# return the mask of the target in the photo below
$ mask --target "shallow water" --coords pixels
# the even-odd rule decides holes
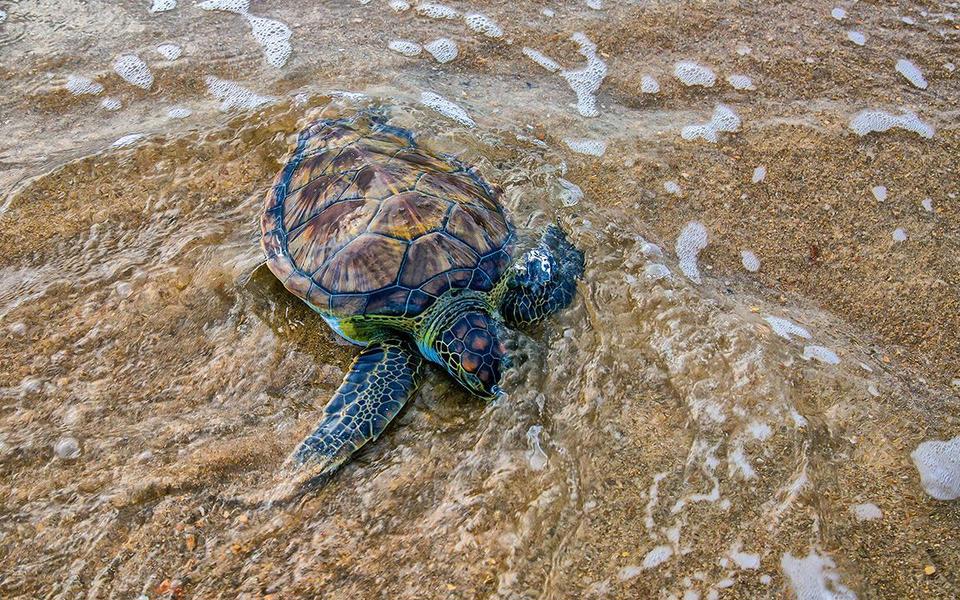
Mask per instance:
[[[5,91],[0,126],[0,588],[10,598],[684,598],[954,598],[960,591],[959,502],[933,497],[921,474],[956,490],[956,443],[917,459],[919,444],[960,436],[957,170],[957,31],[950,4],[848,6],[842,22],[822,2],[770,7],[703,3],[608,2],[444,4],[462,14],[480,9],[504,31],[491,38],[437,9],[395,11],[387,2],[253,3],[248,13],[206,10],[182,0],[166,12],[144,3],[10,3],[0,34]],[[354,354],[262,267],[257,230],[262,195],[284,160],[298,129],[320,114],[344,114],[372,105],[389,107],[393,122],[416,131],[422,144],[470,163],[506,190],[503,201],[517,224],[534,230],[558,219],[588,259],[575,305],[522,339],[522,364],[507,375],[507,398],[484,405],[436,371],[395,423],[326,485],[291,504],[264,505],[284,476],[282,461],[314,424]],[[858,138],[848,125],[864,109],[915,112],[934,136],[895,129]],[[426,45],[439,37],[455,41],[458,57],[442,65],[425,52],[413,58],[387,48],[396,39]],[[140,56],[154,79],[144,90],[114,71],[117,56]],[[713,87],[687,86],[672,74],[678,62],[697,62],[716,74]],[[893,67],[904,56],[921,69],[929,87],[917,89]],[[102,85],[101,93],[76,95],[66,88],[72,74]],[[730,75],[748,75],[755,91],[725,84]],[[864,48],[845,41],[850,28],[868,34]],[[759,257],[759,272],[743,268],[743,249]],[[180,45],[183,55],[170,61],[157,46]],[[685,127],[710,123],[700,138],[681,135]],[[656,77],[660,92],[644,93],[643,76]]]

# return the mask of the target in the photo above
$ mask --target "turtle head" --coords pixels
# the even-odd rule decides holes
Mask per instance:
[[[505,344],[507,331],[488,312],[470,311],[458,315],[445,327],[440,330],[433,344],[433,348],[438,356],[438,361],[446,370],[452,376],[472,393],[484,398],[493,399],[501,393],[499,386],[503,371],[509,367],[509,358]]]

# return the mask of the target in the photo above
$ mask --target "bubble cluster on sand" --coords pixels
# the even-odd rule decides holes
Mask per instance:
[[[406,40],[393,40],[388,43],[388,49],[389,49],[402,55],[410,57],[418,56],[422,50],[422,46],[418,43]]]
[[[685,126],[681,131],[681,137],[686,140],[691,141],[701,138],[712,143],[717,143],[719,132],[735,132],[739,130],[741,123],[739,116],[730,108],[721,104],[717,104],[709,122],[701,125],[693,125]]]
[[[765,165],[760,165],[755,168],[751,180],[753,184],[762,183],[765,179],[767,172]]]
[[[875,186],[870,190],[877,201],[882,202],[886,199],[888,192],[887,188],[884,186]]]
[[[760,261],[756,255],[750,250],[741,250],[741,261],[744,268],[750,272],[757,272],[760,267]]]
[[[847,14],[844,9],[839,7],[834,7],[831,12],[831,16],[836,20],[840,21],[846,18]]]
[[[582,138],[574,139],[567,138],[562,141],[572,150],[578,153],[597,157],[601,157],[605,153],[607,146],[606,142],[601,140],[585,139]]]
[[[144,138],[144,134],[140,133],[133,133],[121,137],[114,141],[111,145],[111,147],[118,148],[126,147],[134,144]]]
[[[182,53],[182,49],[179,45],[170,43],[165,43],[157,46],[156,51],[164,58],[171,61],[178,59]]]
[[[7,13],[4,9],[0,9],[0,24],[4,23],[7,19]]]
[[[898,128],[913,132],[925,138],[932,138],[935,130],[929,125],[920,120],[916,114],[910,111],[904,110],[901,115],[894,115],[880,110],[866,110],[859,113],[851,119],[849,126],[858,136],[863,136],[873,132],[885,132],[893,128]]]
[[[859,46],[864,46],[866,42],[866,37],[863,33],[856,31],[847,31],[847,39],[853,43]]]
[[[694,221],[687,224],[683,229],[677,239],[675,249],[681,270],[687,278],[696,283],[701,283],[701,276],[697,261],[698,255],[708,244],[708,235],[706,227],[702,223]]]
[[[503,35],[503,30],[495,21],[483,14],[479,13],[469,13],[464,16],[464,20],[467,26],[472,30],[490,38],[501,38]]]
[[[668,180],[663,183],[663,187],[666,192],[673,195],[680,195],[682,190],[678,183],[672,180]]]
[[[895,70],[905,77],[911,84],[920,89],[926,89],[928,84],[921,71],[913,62],[905,59],[898,59],[895,65]]]
[[[421,3],[416,6],[416,11],[421,15],[437,19],[455,19],[459,18],[460,14],[458,11],[446,5],[434,3]]]
[[[775,334],[790,341],[794,335],[806,339],[811,339],[812,336],[808,330],[801,326],[796,324],[789,320],[768,315],[763,319],[768,323]]]
[[[716,79],[715,73],[709,68],[691,61],[683,61],[675,64],[674,69],[674,76],[686,86],[692,86],[697,85],[706,87],[710,87],[714,86]]]
[[[892,232],[892,237],[893,241],[898,242],[903,242],[907,240],[907,235],[906,231],[902,228],[897,228]]]
[[[238,14],[243,14],[247,13],[249,6],[249,0],[206,0],[197,5],[200,9],[213,11],[216,10],[230,12]]]
[[[409,9],[411,5],[405,0],[390,0],[389,3],[390,8],[397,12],[403,12]]]
[[[80,448],[78,440],[72,437],[67,436],[59,439],[54,445],[54,451],[57,457],[63,459],[68,460],[77,458],[80,454]]]
[[[209,93],[221,102],[220,110],[225,111],[236,108],[244,110],[252,109],[274,101],[273,97],[259,95],[247,89],[232,81],[220,79],[213,76],[206,76],[205,81]]]
[[[607,73],[606,63],[597,56],[597,47],[583,32],[575,32],[570,39],[579,45],[578,52],[587,59],[586,65],[579,69],[564,69],[555,61],[537,50],[530,48],[523,48],[523,54],[550,72],[559,72],[577,96],[577,109],[579,114],[586,117],[594,117],[599,115],[595,95]]]
[[[468,127],[475,127],[476,123],[466,112],[463,108],[435,93],[431,92],[422,92],[420,102],[430,108],[442,115],[452,119]]]
[[[660,90],[660,86],[658,81],[653,77],[649,75],[643,75],[641,79],[641,92],[647,94],[657,94]]]
[[[447,63],[455,59],[458,54],[458,49],[457,45],[454,41],[447,38],[438,38],[427,43],[423,46],[439,63]]]
[[[152,5],[148,12],[154,13],[158,13],[173,10],[177,5],[177,0],[153,0]]]
[[[835,365],[839,363],[840,359],[836,353],[832,350],[823,346],[815,345],[805,345],[802,355],[802,359],[807,360],[813,359],[826,364]]]
[[[603,6],[602,4],[602,0],[586,0],[586,5],[590,8],[594,10],[602,10]]]
[[[781,562],[781,569],[788,580],[797,600],[855,600],[856,596],[851,590],[842,584],[834,562],[829,556],[820,556],[812,548],[806,558],[795,558],[789,552],[783,555]]]
[[[66,84],[66,89],[75,95],[96,95],[102,92],[104,89],[103,85],[86,77],[75,75],[70,75]]]
[[[756,90],[751,78],[745,75],[733,74],[726,78],[727,82],[735,89],[740,90]]]
[[[556,72],[562,69],[560,65],[542,53],[532,48],[524,47],[522,50],[523,54],[545,69],[551,72]]]
[[[579,203],[584,196],[582,189],[578,185],[563,178],[557,178],[557,183],[559,187],[559,198],[563,206],[567,207],[571,207]]]
[[[289,40],[292,36],[292,31],[282,22],[267,18],[246,14],[254,38],[261,45],[267,63],[277,68],[281,68],[288,60],[292,52],[292,48]]]
[[[924,209],[928,212],[933,212],[932,198],[926,198],[922,200],[921,204]]]
[[[922,443],[911,453],[911,457],[920,477],[921,484],[925,492],[930,496],[938,500],[955,500],[960,498],[960,435],[948,441],[931,440]]]
[[[122,106],[121,101],[115,98],[111,97],[105,97],[101,102],[101,107],[105,109],[110,111],[114,111],[119,110]]]
[[[186,107],[174,106],[169,109],[167,113],[168,117],[176,119],[180,119],[188,117],[192,114],[192,110]]]
[[[528,430],[526,436],[529,448],[527,453],[527,457],[530,468],[537,471],[541,470],[546,466],[548,459],[541,446],[540,437],[543,428],[539,425],[533,425]]]
[[[864,503],[860,504],[855,504],[851,506],[851,511],[854,515],[857,521],[868,521],[881,519],[883,515],[881,509],[876,504],[870,503]]]
[[[646,277],[654,281],[670,277],[671,273],[668,267],[660,263],[650,263],[644,266],[644,273]]]
[[[665,562],[671,558],[673,554],[673,550],[671,546],[667,545],[659,545],[647,552],[642,563],[641,568],[645,570],[654,568]]]
[[[154,80],[153,76],[146,64],[139,56],[131,54],[119,56],[114,63],[114,71],[123,79],[129,83],[143,89],[150,89]]]

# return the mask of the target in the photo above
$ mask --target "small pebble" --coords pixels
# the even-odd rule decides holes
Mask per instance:
[[[63,437],[54,444],[54,451],[57,456],[62,459],[68,460],[77,458],[80,454],[80,448],[79,443],[74,437]]]

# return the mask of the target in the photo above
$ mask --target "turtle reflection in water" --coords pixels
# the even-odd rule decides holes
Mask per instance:
[[[508,328],[529,326],[570,305],[584,267],[583,256],[556,226],[547,227],[537,245],[521,254],[516,231],[498,201],[500,190],[484,181],[473,169],[452,158],[429,152],[419,146],[409,131],[390,125],[380,112],[364,111],[351,118],[319,121],[300,132],[295,151],[267,194],[261,221],[262,245],[270,271],[292,292],[320,314],[337,334],[363,348],[325,410],[318,426],[294,451],[290,461],[313,480],[334,471],[365,443],[378,437],[418,387],[426,360],[438,364],[472,394],[489,399],[499,394],[501,376],[509,361],[504,343]]]

